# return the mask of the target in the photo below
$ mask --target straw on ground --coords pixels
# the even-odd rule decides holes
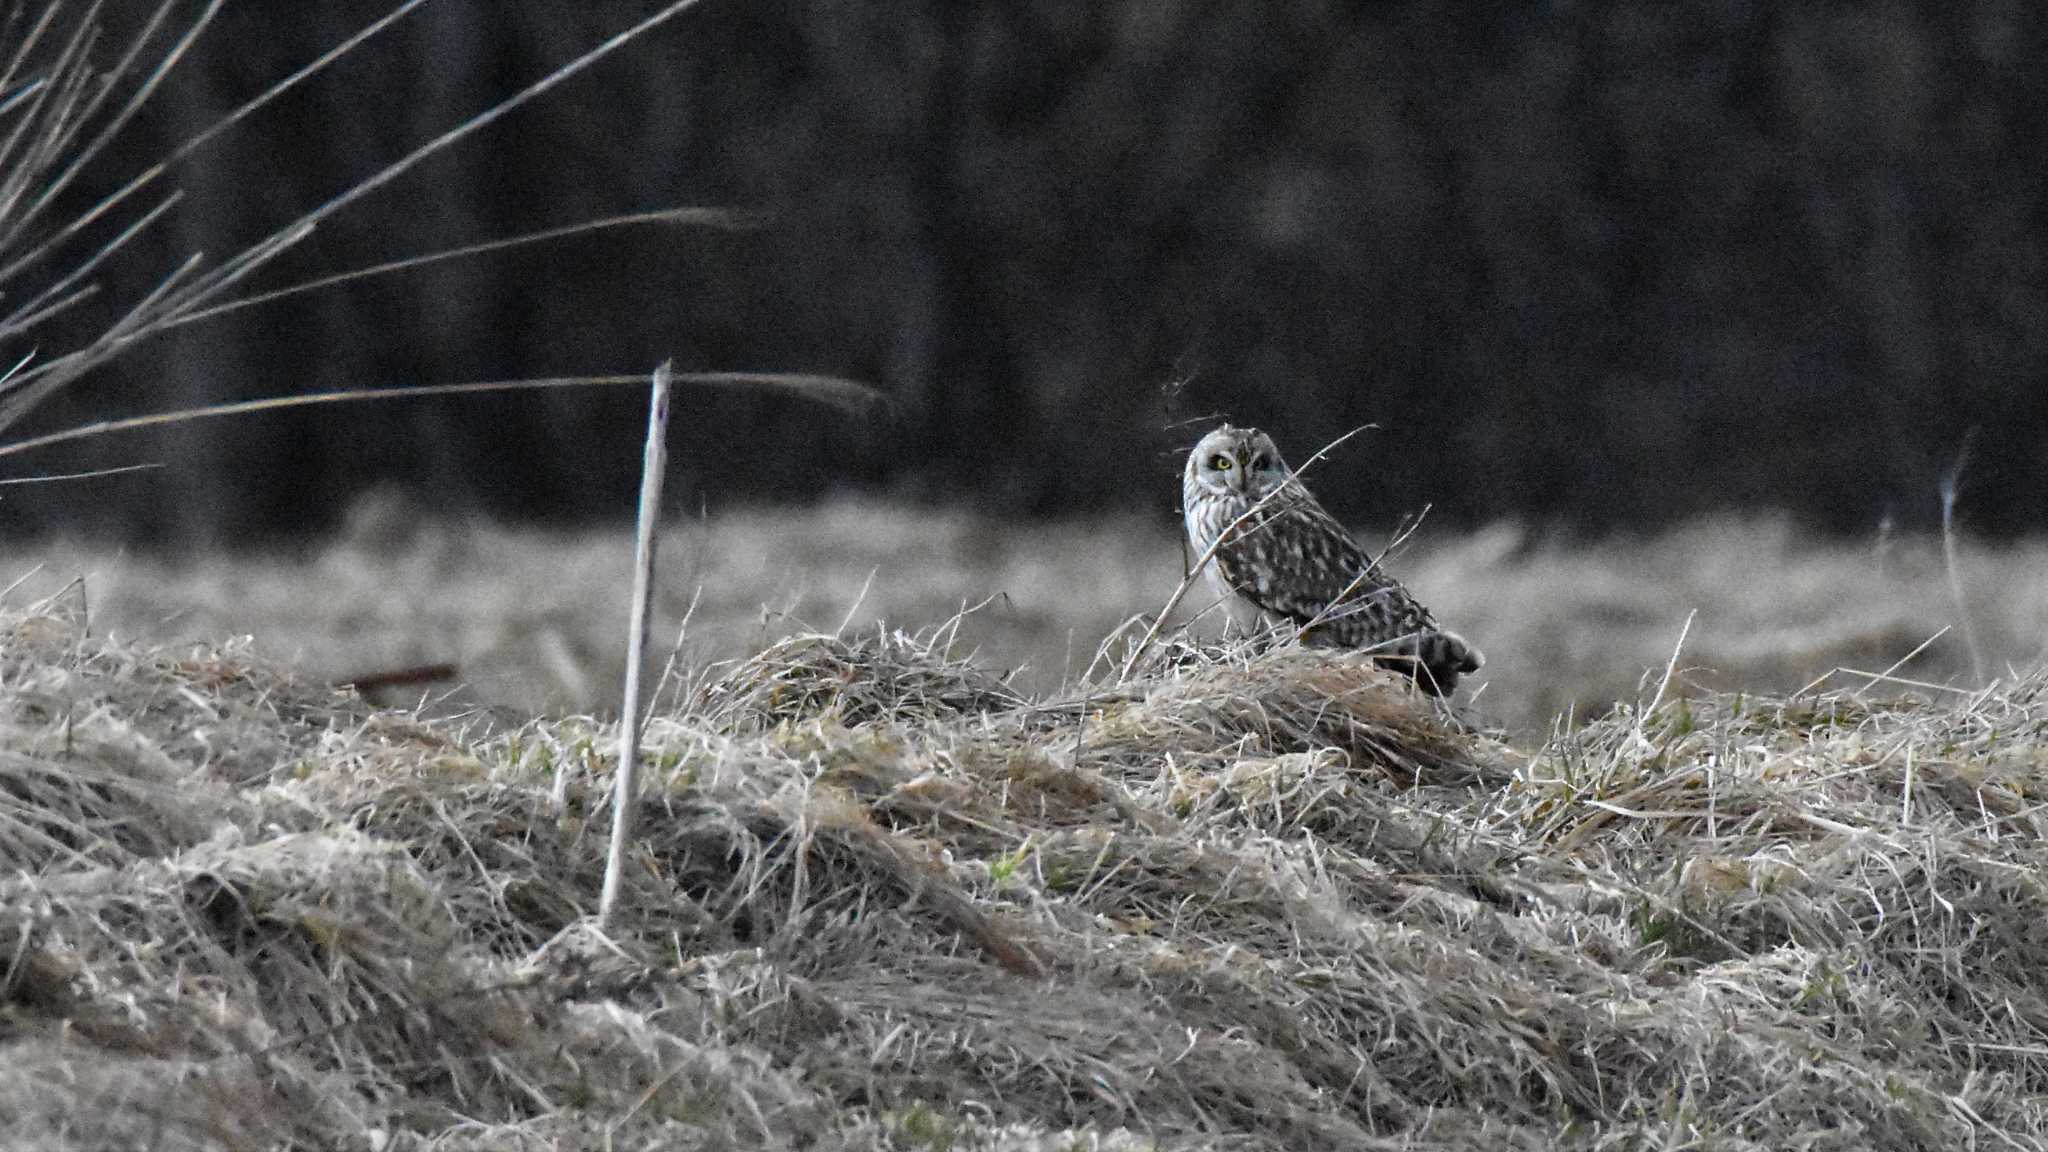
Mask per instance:
[[[701,669],[647,726],[639,846],[608,930],[589,926],[602,884],[611,725],[575,717],[490,731],[383,710],[292,679],[235,647],[125,648],[49,605],[0,620],[0,991],[0,1126],[33,1147],[328,1147],[795,1146],[882,1148],[1917,1148],[2048,1146],[2048,1003],[2038,994],[2048,893],[2038,796],[2048,782],[2048,682],[2038,676],[1975,693],[1878,701],[1858,682],[1793,698],[1705,697],[1672,686],[1656,709],[1625,709],[1528,754],[1453,730],[1398,680],[1357,656],[1283,648],[1255,656],[1169,646],[1148,674],[1072,700],[1032,701],[930,640],[888,632],[793,637],[733,666]],[[548,788],[562,762],[581,766],[561,812]]]

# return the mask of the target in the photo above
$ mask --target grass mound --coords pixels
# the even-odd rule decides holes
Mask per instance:
[[[804,637],[730,668],[648,723],[646,789],[621,912],[605,936],[589,926],[602,878],[609,732],[576,718],[485,732],[378,710],[264,667],[238,648],[140,651],[85,636],[74,620],[43,612],[0,620],[0,1128],[22,1147],[302,1148],[799,1147],[922,1149],[1784,1147],[1882,1149],[2048,1145],[2048,909],[2037,795],[2048,787],[2048,684],[2039,678],[1980,695],[1874,704],[1849,691],[1781,701],[1711,697],[1616,714],[1525,755],[1469,733],[1368,661],[1313,650],[1218,659],[1184,653],[1149,676],[1066,700],[1028,701],[920,639]],[[565,812],[547,801],[555,771],[576,773]]]

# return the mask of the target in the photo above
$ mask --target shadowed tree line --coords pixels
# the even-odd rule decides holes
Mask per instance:
[[[762,208],[770,222],[749,233],[643,228],[451,264],[254,309],[153,340],[41,412],[35,425],[297,390],[595,372],[732,368],[835,372],[877,382],[895,398],[887,415],[851,422],[782,398],[683,396],[674,457],[685,503],[811,497],[841,484],[1038,515],[1122,505],[1169,513],[1182,451],[1216,415],[1269,427],[1295,461],[1357,423],[1378,423],[1318,469],[1328,504],[1358,524],[1383,525],[1427,503],[1439,525],[1508,517],[1589,530],[1656,526],[1707,509],[1772,505],[1839,532],[1934,520],[1939,482],[1970,437],[1961,503],[1968,524],[1993,533],[2040,529],[2048,503],[2048,73],[2048,16],[2017,0],[1827,6],[1615,0],[1498,10],[1443,4],[912,1],[891,5],[708,0],[701,9],[333,220],[259,286],[582,219],[683,203]],[[643,402],[634,392],[584,392],[322,410],[100,441],[31,462],[46,472],[155,459],[163,471],[29,491],[0,502],[0,526],[113,528],[144,538],[240,541],[327,523],[350,492],[379,477],[414,482],[438,505],[576,519],[631,511]],[[150,250],[118,262],[97,321],[185,252],[228,254],[651,10],[652,0],[516,6],[436,0],[364,50],[178,165],[188,198]],[[338,2],[232,5],[73,199],[81,207],[384,10]]]

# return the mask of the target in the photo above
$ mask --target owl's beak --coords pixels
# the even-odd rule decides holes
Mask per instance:
[[[1241,456],[1237,461],[1237,466],[1230,470],[1228,480],[1230,488],[1240,494],[1244,494],[1248,488],[1248,471],[1247,462]]]

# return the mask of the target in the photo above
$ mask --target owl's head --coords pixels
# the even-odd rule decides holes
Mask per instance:
[[[1191,452],[1186,465],[1184,486],[1195,491],[1257,499],[1286,482],[1289,472],[1272,439],[1262,431],[1252,428],[1239,428],[1226,424],[1207,434]]]

